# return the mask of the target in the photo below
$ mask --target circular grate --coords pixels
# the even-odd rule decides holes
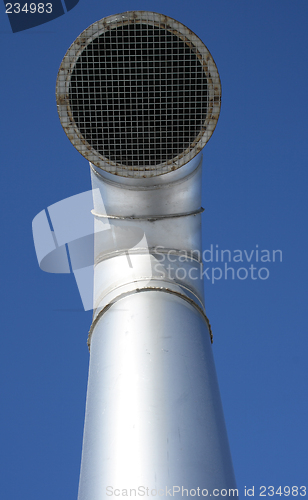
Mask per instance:
[[[79,36],[65,55],[59,71],[57,83],[57,102],[60,119],[66,133],[79,152],[95,165],[114,174],[137,177],[159,175],[178,168],[186,163],[196,155],[209,139],[217,122],[220,106],[220,80],[215,63],[203,43],[185,26],[170,18],[150,12],[129,12],[115,16],[111,16],[93,24]]]

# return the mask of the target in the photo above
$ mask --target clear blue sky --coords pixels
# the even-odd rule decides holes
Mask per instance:
[[[38,268],[30,224],[37,213],[60,200],[90,189],[89,164],[71,145],[60,125],[55,102],[55,85],[58,68],[68,47],[85,28],[102,17],[128,10],[153,10],[175,18],[188,26],[204,41],[214,58],[221,76],[223,93],[222,110],[216,131],[204,150],[203,223],[204,248],[255,250],[282,250],[283,261],[261,263],[270,270],[268,279],[224,280],[205,284],[207,313],[213,328],[214,340],[213,348],[236,477],[241,497],[245,486],[308,486],[307,315],[307,197],[308,183],[307,160],[307,89],[308,5],[306,0],[198,0],[194,2],[153,0],[105,2],[100,0],[80,0],[76,7],[63,16],[37,28],[13,34],[2,5],[0,17],[1,55],[1,236],[1,288],[2,332],[0,369],[1,373],[1,465],[0,497],[7,500],[75,500],[77,496],[88,366],[87,333],[91,323],[91,312],[84,312],[73,275],[46,274]]]

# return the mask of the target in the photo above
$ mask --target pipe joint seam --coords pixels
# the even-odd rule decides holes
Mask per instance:
[[[176,295],[190,304],[194,306],[203,317],[208,327],[211,343],[213,343],[213,336],[211,326],[208,318],[204,311],[201,307],[196,304],[194,300],[184,295],[177,291],[166,288],[159,287],[153,286],[149,286],[143,288],[137,289],[123,293],[112,299],[112,301],[103,307],[92,322],[89,332],[87,342],[88,347],[90,352],[91,341],[92,335],[95,328],[97,324],[102,317],[108,310],[111,306],[121,299],[133,294],[134,293],[139,293],[143,292],[152,291],[163,292]]]
[[[136,215],[126,216],[114,215],[100,214],[91,209],[91,213],[97,218],[101,218],[121,220],[140,220],[153,222],[158,220],[162,220],[166,219],[186,217],[202,213],[205,210],[202,206],[198,209],[190,212],[173,214],[161,215],[151,215],[143,216],[139,215],[135,216]]]

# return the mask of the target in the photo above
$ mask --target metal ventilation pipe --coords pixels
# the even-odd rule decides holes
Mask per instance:
[[[68,137],[80,153],[90,161],[94,200],[95,249],[93,322],[89,333],[90,363],[79,493],[78,500],[99,500],[113,496],[198,496],[234,496],[229,490],[236,488],[211,346],[212,334],[204,307],[201,254],[201,150],[211,136],[219,117],[221,89],[217,68],[208,50],[198,37],[182,24],[166,16],[150,12],[134,11],[108,17],[93,24],[76,39],[62,61],[57,80],[57,102],[61,123]]]

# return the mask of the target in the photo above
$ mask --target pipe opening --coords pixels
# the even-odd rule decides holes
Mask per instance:
[[[92,25],[79,36],[69,49],[62,62],[57,79],[57,103],[61,122],[67,135],[79,152],[95,165],[111,173],[123,176],[151,177],[172,171],[187,163],[198,153],[209,139],[216,125],[220,107],[220,81],[216,66],[209,52],[200,39],[181,23],[160,14],[136,11],[106,18]]]
[[[208,103],[207,80],[200,61],[192,50],[183,40],[164,29],[148,25],[136,23],[132,25],[120,26],[104,33],[88,44],[76,63],[71,79],[69,98],[73,117],[81,133],[93,149],[113,162],[128,166],[151,165],[158,165],[179,155],[192,144],[200,132],[207,115]]]

